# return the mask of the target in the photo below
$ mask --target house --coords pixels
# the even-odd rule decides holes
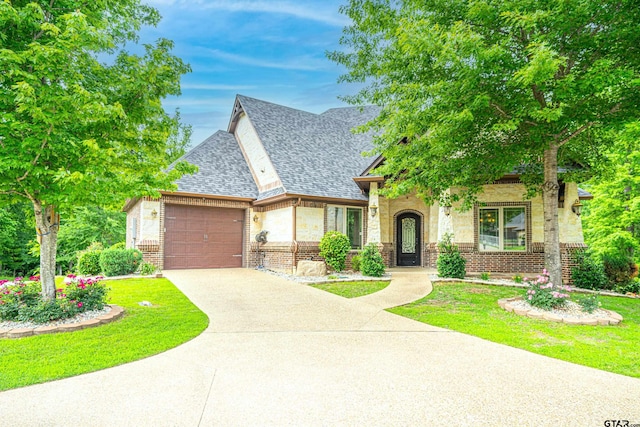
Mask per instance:
[[[373,118],[379,112],[376,107],[352,107],[331,109],[321,114],[315,114],[239,95],[235,101],[227,131],[218,131],[184,156],[184,160],[199,166],[199,172],[179,179],[176,192],[164,192],[158,201],[149,198],[129,200],[125,207],[127,214],[127,245],[144,251],[145,259],[164,269],[238,267],[252,268],[259,265],[276,270],[293,271],[300,260],[319,259],[318,243],[326,231],[337,230],[347,234],[353,247],[352,255],[370,241],[378,244],[387,266],[416,266],[435,267],[438,252],[437,243],[445,233],[451,233],[467,261],[467,270],[473,272],[529,273],[541,271],[544,264],[543,241],[543,207],[541,198],[525,199],[525,188],[515,173],[485,186],[474,209],[464,212],[437,205],[427,205],[415,196],[388,199],[378,195],[385,178],[370,173],[383,159],[362,155],[373,148],[371,134],[353,134],[350,129]],[[591,196],[568,181],[562,185],[559,215],[561,247],[566,280],[572,251],[584,247],[580,217],[573,212],[573,203]]]

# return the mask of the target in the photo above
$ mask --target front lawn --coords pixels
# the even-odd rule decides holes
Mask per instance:
[[[623,316],[624,320],[619,326],[585,326],[564,324],[532,319],[507,312],[497,305],[497,299],[522,295],[522,289],[506,287],[468,284],[450,284],[434,284],[434,291],[425,298],[404,306],[393,308],[387,311],[425,323],[457,331],[532,352],[567,361],[633,377],[640,377],[640,365],[638,361],[638,349],[640,349],[640,300],[636,299],[609,297],[599,297],[603,308],[612,310]]]
[[[390,281],[358,281],[338,282],[340,281],[326,283],[312,284],[310,286],[341,296],[347,298],[355,298],[377,292],[383,289],[389,285]]]
[[[99,370],[137,360],[171,349],[199,335],[208,325],[208,317],[188,300],[172,283],[165,279],[130,279],[104,282],[111,289],[109,302],[125,308],[125,315],[121,320],[94,328],[72,332],[28,337],[17,339],[0,339],[0,391],[77,375]],[[139,306],[140,301],[150,301],[153,307]]]

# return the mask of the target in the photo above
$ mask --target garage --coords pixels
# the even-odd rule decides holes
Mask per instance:
[[[190,269],[242,267],[244,209],[187,206],[167,204],[165,208],[164,263],[164,269]]]

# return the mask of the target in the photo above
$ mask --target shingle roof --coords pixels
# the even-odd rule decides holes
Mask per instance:
[[[374,117],[378,110],[374,107],[367,107],[362,110],[356,107],[333,109],[321,114],[315,114],[239,95],[237,99],[253,125],[283,184],[284,193],[356,200],[367,200],[353,180],[357,176],[374,160],[370,157],[363,157],[362,153],[373,148],[371,134],[353,134],[350,129]]]
[[[193,175],[185,175],[177,181],[178,191],[190,193],[249,198],[256,198],[258,194],[257,188],[237,142],[233,134],[223,131],[218,131],[182,157],[180,160],[184,160],[199,167],[199,171]]]

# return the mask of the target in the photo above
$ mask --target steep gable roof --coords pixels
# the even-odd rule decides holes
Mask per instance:
[[[186,154],[181,159],[199,167],[199,171],[193,175],[185,175],[176,182],[179,192],[211,195],[255,199],[258,195],[258,191],[234,135],[224,131],[218,131]]]
[[[352,134],[351,129],[373,118],[378,111],[375,107],[366,107],[362,109],[355,107],[332,109],[322,114],[315,114],[279,105],[244,96],[238,95],[237,100],[253,126],[282,182],[282,188],[270,191],[266,194],[260,194],[257,199],[263,199],[276,193],[283,193],[352,200],[367,200],[352,178],[359,175],[371,162],[370,158],[364,157],[362,153],[373,148],[371,134]]]

